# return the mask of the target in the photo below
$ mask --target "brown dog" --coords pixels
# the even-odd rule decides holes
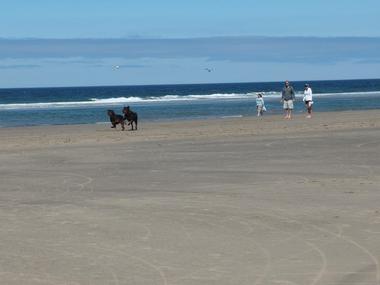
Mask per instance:
[[[125,107],[124,107],[122,111],[124,115],[123,119],[128,121],[128,125],[131,125],[131,130],[137,130],[137,126],[138,116],[136,112],[131,111],[129,106]],[[133,125],[133,124],[135,124],[135,129]]]
[[[111,124],[112,124],[111,128],[116,128],[116,125],[119,124],[121,125],[123,132],[125,128],[124,129],[125,122],[124,124],[124,119],[122,115],[118,115],[112,110],[108,110],[107,113],[110,119]]]

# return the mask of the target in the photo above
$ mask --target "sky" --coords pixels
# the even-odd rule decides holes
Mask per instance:
[[[289,0],[268,0],[264,1],[244,0],[194,0],[190,1],[150,0],[110,0],[106,1],[88,0],[75,1],[37,0],[0,0],[0,83],[0,88],[25,87],[124,85],[274,81],[291,80],[312,80],[380,78],[380,22],[378,18],[380,0],[318,0],[313,1]]]

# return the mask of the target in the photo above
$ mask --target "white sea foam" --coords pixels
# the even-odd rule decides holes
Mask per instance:
[[[143,101],[143,99],[139,97],[135,97],[131,96],[133,97],[125,97],[107,98],[103,99],[91,98],[91,100],[90,102],[86,101],[86,103],[99,104],[108,104],[119,103],[138,102]]]
[[[227,116],[222,116],[221,118],[225,119],[234,118],[241,118],[244,116],[242,115],[231,115]]]
[[[45,109],[68,108],[75,108],[97,106],[108,106],[135,103],[141,104],[173,102],[205,100],[234,100],[238,99],[242,100],[247,99],[247,100],[256,98],[256,92],[250,92],[248,93],[220,93],[201,95],[193,94],[195,95],[172,95],[144,97],[137,97],[133,96],[129,97],[113,97],[101,99],[97,98],[92,98],[88,101],[58,102],[23,103],[9,104],[0,104],[0,110],[29,109]],[[320,97],[369,96],[380,96],[380,91],[375,91],[373,92],[355,92],[333,93],[314,94],[313,97]],[[281,94],[282,93],[273,91],[271,92],[264,92],[264,96],[266,100],[276,99],[280,98]],[[297,97],[302,97],[302,94],[298,92]]]
[[[353,96],[380,96],[380,91],[373,91],[369,92],[350,92],[332,93],[319,93],[313,94],[313,96],[324,97],[324,96],[335,97]]]

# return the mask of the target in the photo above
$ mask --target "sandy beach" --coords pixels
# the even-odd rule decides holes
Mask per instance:
[[[0,240],[0,284],[160,284],[164,285],[187,284],[343,284],[380,285],[380,111],[376,111],[316,113],[310,121],[299,115],[289,122],[280,116],[229,118],[214,120],[141,123],[139,130],[134,132],[111,129],[109,124],[10,128],[0,128],[0,217],[1,221]]]

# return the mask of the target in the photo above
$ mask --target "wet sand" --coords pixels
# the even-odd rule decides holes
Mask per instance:
[[[380,284],[380,111],[364,111],[360,112],[317,113],[310,121],[299,115],[289,122],[278,116],[198,121],[143,123],[137,132],[110,129],[108,125],[56,126],[0,129],[0,240],[0,279],[2,284],[232,284]]]

